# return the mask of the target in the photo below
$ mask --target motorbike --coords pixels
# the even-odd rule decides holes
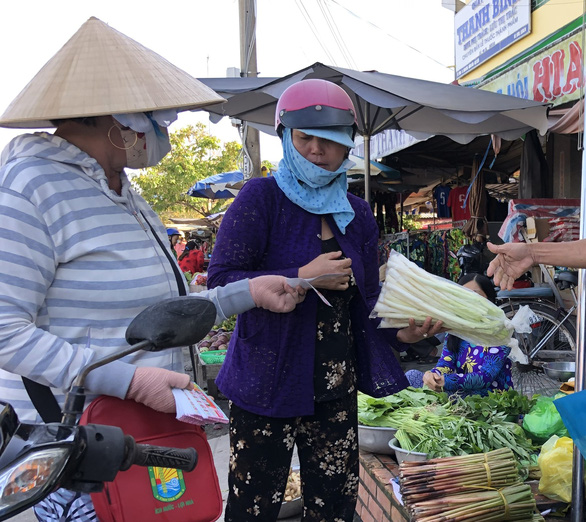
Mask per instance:
[[[0,520],[6,520],[29,508],[59,488],[86,493],[100,492],[105,483],[114,480],[118,472],[128,470],[132,465],[161,467],[192,471],[197,466],[197,452],[192,448],[182,449],[139,444],[118,427],[94,424],[78,425],[78,420],[84,408],[86,397],[84,383],[88,373],[95,369],[139,350],[156,351],[195,344],[204,338],[215,322],[216,308],[210,300],[188,297],[178,297],[162,301],[145,309],[131,322],[126,331],[126,339],[130,346],[116,353],[99,359],[85,367],[76,378],[67,393],[60,423],[36,424],[20,422],[14,409],[9,403],[0,401]]]

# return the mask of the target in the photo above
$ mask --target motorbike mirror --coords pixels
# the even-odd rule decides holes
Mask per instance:
[[[164,300],[149,307],[135,317],[128,327],[126,333],[126,339],[129,344],[133,345],[145,340],[149,340],[152,346],[143,348],[149,351],[157,351],[168,348],[192,345],[203,339],[214,325],[216,317],[216,307],[209,299],[183,296]]]

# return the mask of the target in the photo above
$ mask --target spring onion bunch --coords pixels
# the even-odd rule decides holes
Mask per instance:
[[[478,490],[468,493],[462,493],[443,496],[445,497],[415,503],[409,506],[412,522],[457,522],[461,521],[490,522],[512,521],[514,520],[528,522],[544,522],[543,518],[536,511],[536,502],[530,486],[526,484],[516,484],[496,489]]]
[[[407,505],[442,497],[448,494],[464,493],[487,488],[500,488],[521,483],[516,460],[512,451],[508,448],[504,448],[485,453],[462,456],[432,459],[425,461],[405,461],[401,463],[399,481],[402,498]]]
[[[413,318],[419,326],[429,316],[435,321],[441,320],[445,328],[454,335],[480,346],[497,346],[509,344],[514,328],[501,309],[482,296],[449,280],[431,274],[422,269],[396,251],[391,251],[387,265],[385,281],[373,311],[373,316],[382,318],[381,327],[403,328],[409,325],[409,319]]]

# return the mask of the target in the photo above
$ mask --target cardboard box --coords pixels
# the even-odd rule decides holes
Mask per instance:
[[[527,237],[530,242],[542,241],[548,236],[550,231],[549,220],[548,218],[541,218],[527,217],[526,222]]]

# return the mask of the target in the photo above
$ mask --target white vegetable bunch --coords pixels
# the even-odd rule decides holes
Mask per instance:
[[[409,319],[413,318],[419,326],[429,315],[435,322],[441,320],[445,328],[452,334],[480,346],[497,346],[509,344],[514,329],[502,310],[487,299],[464,287],[446,279],[430,274],[397,252],[392,251],[387,264],[385,280],[372,315],[383,318],[381,327],[403,328],[409,325]]]

